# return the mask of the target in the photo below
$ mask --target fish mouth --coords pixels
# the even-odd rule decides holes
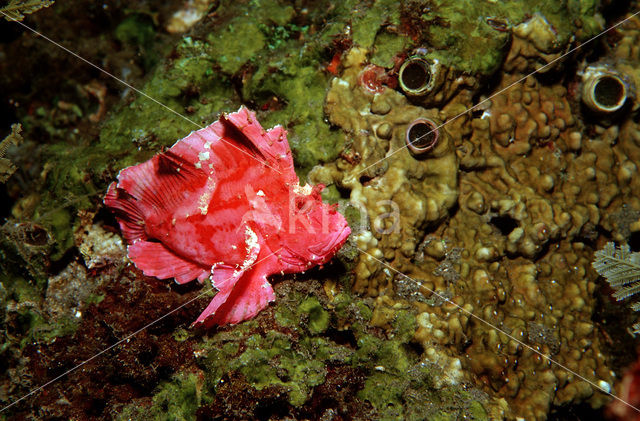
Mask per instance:
[[[316,256],[318,257],[317,262],[323,262],[329,260],[327,257],[332,257],[347,239],[351,232],[350,227],[345,223],[339,234],[335,236],[333,240],[325,244],[320,243],[309,247],[308,250]]]

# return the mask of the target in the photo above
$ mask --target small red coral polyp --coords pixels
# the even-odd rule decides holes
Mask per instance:
[[[340,65],[342,52],[337,52],[339,53],[335,53],[332,59],[328,65],[326,66],[326,70],[330,73],[334,75],[338,75],[338,70]]]
[[[382,93],[387,87],[394,88],[397,84],[397,79],[388,74],[385,68],[373,64],[369,64],[359,73],[359,84],[366,90],[371,93]]]
[[[269,275],[300,272],[329,261],[341,247],[350,233],[346,220],[334,207],[323,203],[320,194],[324,186],[299,185],[285,131],[280,125],[266,131],[259,124],[254,113],[243,107],[238,112],[221,116],[219,121],[180,140],[168,150],[141,164],[123,169],[118,176],[118,182],[110,185],[104,200],[105,205],[115,213],[124,237],[128,243],[128,256],[145,275],[163,279],[172,277],[179,283],[207,280],[219,291],[196,321],[208,325],[236,323],[253,317],[276,298],[268,279]]]

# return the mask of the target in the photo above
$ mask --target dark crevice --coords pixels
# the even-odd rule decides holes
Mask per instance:
[[[508,236],[513,230],[519,226],[518,221],[512,217],[508,215],[498,215],[500,216],[495,216],[491,218],[490,223],[500,231],[502,235]]]
[[[369,182],[375,178],[376,177],[367,174],[363,174],[359,179],[360,184],[365,185]]]
[[[635,252],[640,252],[640,231],[636,231],[631,233],[628,240],[628,244],[632,251]]]
[[[75,246],[68,249],[58,261],[52,261],[47,271],[51,274],[58,274],[68,266],[71,262],[76,260],[81,259],[80,253],[77,247]]]
[[[356,349],[357,347],[357,340],[352,330],[343,330],[341,331],[334,328],[329,328],[326,332],[326,336],[334,342],[339,345],[347,346]]]

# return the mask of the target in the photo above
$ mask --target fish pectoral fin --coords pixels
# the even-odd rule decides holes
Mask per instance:
[[[275,299],[275,294],[266,277],[266,259],[257,261],[261,248],[257,234],[249,227],[245,225],[247,255],[242,264],[235,269],[223,264],[213,266],[211,279],[212,285],[219,290],[217,294],[199,317],[194,324],[204,322],[206,326],[225,324],[235,324],[253,317]]]
[[[177,283],[182,284],[189,282],[196,278],[201,281],[210,275],[210,270],[195,263],[187,260],[177,255],[167,248],[162,243],[139,240],[128,246],[128,255],[135,265],[139,269],[146,275],[164,279],[173,277]]]
[[[141,209],[136,204],[136,200],[128,193],[124,189],[118,188],[115,182],[110,184],[104,199],[105,205],[112,209],[120,225],[123,236],[128,243],[132,243],[138,240],[142,240],[146,239],[144,216]]]
[[[215,282],[219,292],[199,317],[194,324],[203,323],[207,327],[225,324],[236,324],[242,321],[250,319],[257,315],[261,310],[268,306],[268,303],[275,300],[275,294],[265,274],[259,266],[237,274],[237,279],[228,280],[224,283],[220,281]]]
[[[117,190],[124,190],[128,195],[127,199],[129,208],[135,208],[139,214],[143,215],[145,219],[158,214],[169,214],[184,203],[186,192],[192,192],[201,188],[206,184],[208,177],[206,173],[172,151],[168,150],[155,156],[150,160],[135,166],[123,169],[118,176]],[[112,207],[105,199],[106,205]]]

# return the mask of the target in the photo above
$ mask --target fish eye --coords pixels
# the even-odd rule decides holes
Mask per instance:
[[[311,210],[313,205],[313,201],[311,199],[307,198],[297,198],[296,201],[296,208],[299,212],[303,213],[307,213]]]

